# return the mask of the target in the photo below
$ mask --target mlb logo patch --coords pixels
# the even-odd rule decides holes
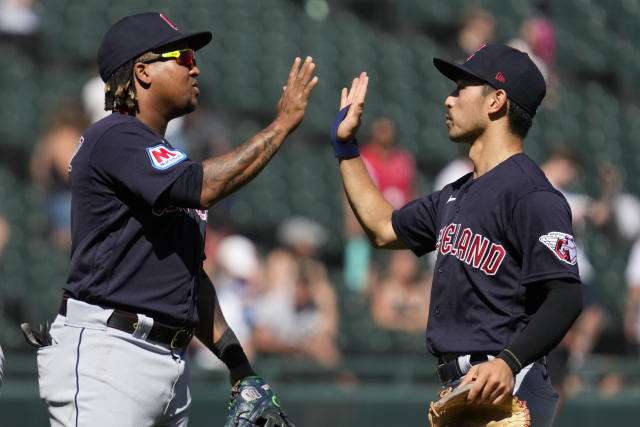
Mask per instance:
[[[176,149],[172,149],[162,144],[152,147],[148,147],[147,151],[151,161],[152,166],[157,169],[165,170],[187,158],[186,154],[180,150]]]
[[[552,251],[556,256],[559,259],[570,265],[575,265],[577,261],[577,248],[573,236],[560,232],[552,232],[539,237],[539,241]]]

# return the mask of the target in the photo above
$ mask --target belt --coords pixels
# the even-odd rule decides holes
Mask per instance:
[[[193,336],[194,329],[178,328],[162,324],[154,321],[152,328],[146,339],[169,345],[171,349],[186,347]],[[133,333],[136,329],[138,325],[138,316],[135,314],[119,310],[115,310],[107,321],[107,326],[116,329],[129,333]],[[67,310],[67,298],[63,298],[61,305],[59,309],[59,314],[66,316]]]
[[[437,375],[443,385],[461,378],[467,373],[462,371],[458,362],[458,357],[465,355],[470,355],[470,363],[485,362],[489,360],[489,354],[485,353],[448,353],[438,356],[439,365],[436,370]]]
[[[439,356],[438,357],[439,364],[436,370],[437,375],[443,385],[454,381],[464,376],[467,372],[462,372],[458,362],[458,357],[467,355],[471,356],[469,362],[473,364],[490,360],[489,356],[495,356],[494,354],[480,353],[447,353]],[[547,356],[542,356],[537,362],[542,363],[546,368],[547,364]]]

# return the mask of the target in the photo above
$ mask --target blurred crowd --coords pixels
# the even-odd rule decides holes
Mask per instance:
[[[428,321],[432,259],[418,260],[410,251],[374,252],[347,204],[336,220],[344,221],[343,250],[337,263],[322,256],[329,235],[323,225],[307,217],[285,217],[269,242],[235,226],[227,206],[235,201],[232,196],[212,211],[207,238],[205,268],[216,286],[222,310],[250,358],[277,357],[306,360],[328,368],[338,366],[345,356],[341,342],[345,329],[341,300],[348,297],[361,300],[366,311],[360,314],[380,331],[415,335],[415,352],[423,351],[423,333]],[[627,288],[622,326],[628,353],[636,354],[640,340],[640,199],[626,190],[624,176],[604,160],[597,171],[601,188],[594,192],[580,190],[585,173],[585,154],[575,150],[575,141],[558,141],[541,165],[552,184],[565,194],[573,213],[585,305],[580,318],[550,358],[552,376],[557,389],[566,394],[577,393],[583,385],[579,372],[596,348],[602,333],[616,321],[600,299],[606,285],[593,267],[591,242],[595,233],[629,249],[625,276]],[[102,81],[92,77],[75,96],[53,108],[29,158],[30,183],[45,197],[48,238],[52,248],[67,253],[70,249],[70,193],[68,185],[68,163],[86,126],[104,115]],[[391,117],[380,116],[373,119],[361,151],[366,165],[379,188],[393,206],[399,207],[415,198],[440,188],[473,169],[464,152],[443,167],[437,175],[425,177],[411,153],[397,144],[399,130]],[[227,118],[207,104],[189,116],[172,121],[166,138],[197,161],[221,153],[232,146]],[[518,33],[507,43],[530,54],[545,76],[550,90],[543,108],[552,108],[559,79],[556,67],[553,24],[543,16],[523,21]],[[485,43],[496,42],[496,18],[484,9],[470,9],[461,14],[459,30],[448,49],[452,59],[462,61]],[[12,43],[29,43],[37,25],[37,15],[30,1],[0,1],[0,36]],[[217,359],[195,341],[192,348],[196,362],[204,369],[222,368]],[[11,224],[4,217],[0,199],[0,266],[4,248],[11,237]],[[604,393],[615,393],[622,384],[617,378],[605,377],[597,384]],[[6,19],[5,10],[11,10],[21,21]],[[0,269],[0,303],[3,276]]]

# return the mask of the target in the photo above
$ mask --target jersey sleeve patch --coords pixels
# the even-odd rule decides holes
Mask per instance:
[[[179,163],[187,158],[186,154],[180,150],[170,148],[162,144],[156,146],[146,148],[153,167],[161,170],[165,170]]]
[[[557,258],[571,265],[575,265],[577,261],[577,251],[575,242],[573,236],[560,232],[551,232],[538,238],[540,242],[541,242],[555,254]]]

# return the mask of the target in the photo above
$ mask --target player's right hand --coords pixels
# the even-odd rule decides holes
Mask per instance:
[[[473,385],[467,397],[467,402],[484,403],[492,403],[495,405],[499,404],[512,394],[514,386],[514,378],[511,370],[504,360],[497,358],[492,359],[492,360],[472,366],[467,373],[462,379],[459,387],[462,387],[473,382]]]
[[[287,132],[291,132],[296,129],[303,120],[309,97],[312,91],[318,82],[318,76],[312,76],[315,69],[315,65],[312,58],[308,56],[302,64],[300,58],[295,59],[289,74],[286,86],[283,87],[283,93],[277,105],[278,114],[275,121],[284,127]]]
[[[337,136],[340,141],[349,141],[354,140],[357,132],[361,124],[362,115],[364,111],[364,101],[365,101],[369,78],[365,71],[353,80],[350,90],[343,88],[341,93],[340,110],[349,105],[351,106],[344,119],[337,129]]]

